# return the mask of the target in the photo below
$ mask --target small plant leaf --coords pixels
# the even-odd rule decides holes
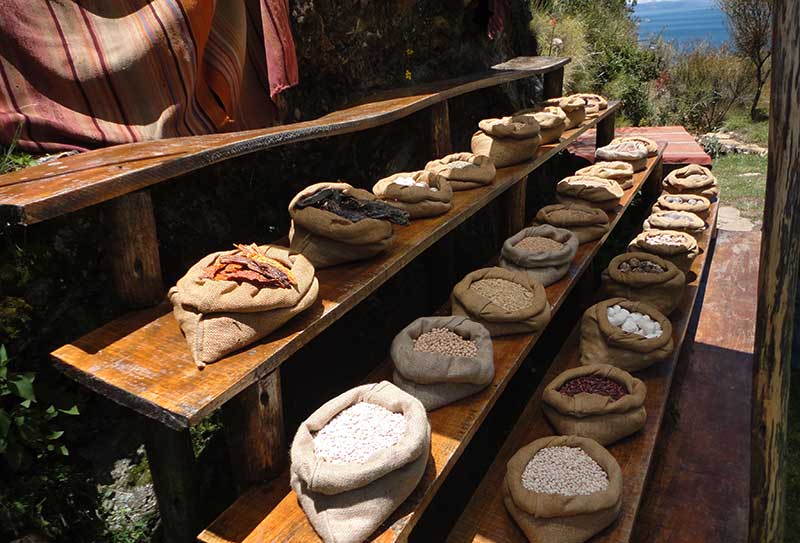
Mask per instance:
[[[65,414],[67,415],[76,416],[80,414],[78,407],[75,405],[68,409],[59,409],[60,412]]]

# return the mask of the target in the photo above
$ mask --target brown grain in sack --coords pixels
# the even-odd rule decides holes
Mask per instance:
[[[522,333],[531,333],[541,331],[549,323],[551,316],[551,308],[543,284],[524,272],[517,272],[497,267],[479,269],[470,273],[454,287],[451,298],[452,315],[463,315],[484,326],[493,337]],[[518,285],[530,293],[530,303],[519,309],[504,307],[499,299],[485,296],[472,287],[474,283],[488,279],[501,279]]]
[[[543,111],[535,111],[536,108],[516,112],[514,116],[525,115],[530,115],[538,122],[540,129],[541,144],[547,144],[559,141],[560,138],[566,128],[566,114],[559,108],[549,108]]]
[[[391,356],[395,369],[393,377],[394,384],[421,401],[427,410],[431,411],[480,391],[490,384],[494,377],[493,345],[488,330],[480,324],[462,316],[450,316],[446,317],[425,317],[415,320],[394,337],[391,347]],[[415,350],[415,342],[419,337],[436,328],[447,329],[466,340],[474,342],[477,352],[475,357],[460,356],[448,353],[434,352],[422,352]]]
[[[559,435],[573,435],[590,438],[603,445],[609,445],[642,429],[646,421],[647,416],[644,404],[646,393],[646,387],[642,381],[635,378],[628,372],[608,364],[593,364],[570,369],[558,375],[544,390],[542,398],[542,410]],[[597,376],[612,380],[622,385],[628,393],[617,400],[605,395],[582,392],[571,396],[558,391],[567,381],[586,376]]]
[[[627,141],[622,143],[612,143],[606,146],[596,149],[595,156],[598,161],[620,161],[627,162],[631,164],[635,172],[642,171],[647,168],[647,162],[648,152],[646,146],[640,142],[634,141]]]
[[[593,165],[579,169],[575,175],[578,176],[589,176],[615,180],[623,190],[631,188],[634,183],[633,178],[634,172],[633,167],[630,163],[619,161],[611,162],[598,162]]]
[[[647,150],[649,157],[657,156],[658,152],[658,146],[657,142],[649,138],[642,136],[631,135],[627,136],[615,137],[611,142],[613,144],[629,142],[637,142],[643,144]]]
[[[314,207],[297,208],[298,202],[325,189],[341,190],[345,194],[361,200],[372,201],[378,199],[368,191],[356,188],[346,183],[325,183],[313,184],[299,192],[289,204],[289,213],[292,220],[289,237],[291,252],[302,254],[318,269],[343,263],[371,258],[386,250],[394,241],[393,224],[388,220],[368,218],[353,222],[332,212]]]
[[[568,203],[566,204],[556,204],[543,207],[538,212],[534,220],[534,225],[548,224],[557,228],[562,228],[572,231],[581,244],[599,239],[609,230],[609,221],[607,213],[600,209],[577,203]]]
[[[543,107],[558,107],[565,113],[566,117],[565,127],[567,130],[579,127],[585,120],[587,116],[587,105],[585,100],[575,97],[562,97],[545,100],[541,105]]]
[[[325,403],[299,426],[291,447],[290,482],[300,504],[315,530],[326,543],[356,543],[366,540],[412,492],[422,478],[430,456],[430,427],[425,409],[419,401],[390,383],[384,381],[354,388]],[[399,442],[374,454],[363,464],[341,464],[324,461],[315,454],[314,435],[339,413],[358,402],[369,402],[383,407],[395,413],[403,413],[407,428]]]
[[[539,439],[521,449],[509,460],[503,486],[503,501],[511,516],[531,543],[584,543],[615,521],[620,512],[622,501],[622,474],[618,463],[608,451],[594,440],[575,436],[552,436]],[[604,470],[608,477],[608,487],[604,490],[587,495],[567,496],[559,494],[536,493],[525,488],[522,482],[522,475],[527,465],[541,449],[560,446],[580,448]]]
[[[654,211],[681,211],[694,213],[699,217],[704,219],[708,217],[711,204],[709,199],[700,195],[684,194],[675,194],[665,193],[661,195],[652,209]]]
[[[699,165],[693,164],[687,165],[689,166],[674,170],[667,175],[663,182],[663,187],[666,192],[678,194],[678,193],[693,194],[704,196],[713,201],[719,194],[719,185],[716,178],[709,169]]]
[[[523,115],[514,117],[506,117],[499,119],[484,119],[479,124],[480,130],[473,135],[471,141],[471,149],[474,154],[488,156],[498,168],[509,166],[532,160],[541,142],[538,122],[532,117]]]
[[[678,269],[676,265],[657,256],[648,253],[638,252],[630,252],[617,255],[602,274],[602,296],[607,298],[616,297],[621,297],[634,301],[639,301],[648,303],[666,315],[672,313],[680,303],[686,282],[684,273]],[[619,266],[629,266],[632,259],[648,261],[661,267],[664,271],[660,273],[652,273],[632,271],[621,271]]]
[[[290,255],[288,248],[266,245],[258,248],[268,257],[278,261],[291,271],[296,283],[289,288],[259,288],[250,283],[204,278],[204,270],[216,262],[218,257],[238,254],[238,250],[218,252],[206,256],[190,268],[187,272],[167,294],[173,306],[173,313],[182,330],[195,363],[201,368],[270,334],[296,315],[311,306],[316,300],[319,288],[313,265],[302,255]]]
[[[608,108],[608,104],[607,99],[597,94],[587,93],[577,93],[570,96],[570,98],[576,98],[584,100],[586,104],[586,112],[588,116],[596,116],[604,110]]]
[[[685,211],[655,211],[643,222],[643,229],[646,230],[656,229],[661,230],[671,230],[684,231],[691,234],[698,234],[704,231],[706,227],[705,221],[693,213]]]
[[[553,284],[565,276],[577,251],[579,243],[577,237],[568,230],[553,227],[549,225],[542,225],[524,229],[505,241],[501,251],[500,267],[513,271],[526,273],[546,286]],[[560,243],[561,247],[555,250],[534,252],[516,246],[527,237],[544,237]]]
[[[440,159],[431,161],[426,164],[425,169],[443,177],[449,182],[453,191],[459,191],[468,190],[492,184],[496,175],[496,169],[494,164],[488,156],[476,155],[471,153],[463,152],[451,154]]]
[[[578,175],[565,177],[556,186],[556,197],[559,203],[576,203],[611,211],[617,207],[624,192],[620,185],[614,180],[597,177]]]
[[[412,172],[401,172],[380,180],[373,186],[373,193],[380,199],[409,213],[411,219],[417,219],[437,216],[445,213],[451,209],[453,191],[448,181],[443,177],[431,171],[423,170]],[[411,186],[399,184],[394,181],[405,178],[413,179],[417,183],[421,183],[425,186]]]
[[[628,252],[643,252],[653,254],[671,262],[687,275],[695,259],[699,255],[700,250],[696,239],[689,233],[671,230],[648,230],[641,233],[631,241],[628,247]]]

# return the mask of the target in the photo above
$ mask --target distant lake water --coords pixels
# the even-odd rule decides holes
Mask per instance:
[[[639,35],[640,41],[646,41],[660,34],[665,40],[675,42],[678,46],[687,45],[699,40],[705,40],[714,45],[719,45],[729,40],[728,31],[724,15],[713,0],[654,0],[644,1],[640,0],[635,9],[635,14],[639,21]]]

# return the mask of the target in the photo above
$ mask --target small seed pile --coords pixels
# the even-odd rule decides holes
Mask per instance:
[[[574,396],[580,393],[596,394],[609,397],[615,401],[628,394],[624,386],[616,381],[602,376],[594,375],[589,375],[571,379],[558,388],[558,392],[570,396]]]
[[[431,187],[427,184],[422,182],[417,181],[411,177],[398,177],[391,182],[394,184],[405,186],[414,187],[427,188],[433,192],[437,192],[439,190],[435,187]]]
[[[509,312],[518,311],[527,307],[532,303],[534,295],[531,291],[515,282],[499,278],[491,278],[487,279],[482,279],[471,284],[470,289],[474,290],[480,295]]]
[[[522,476],[522,483],[525,488],[533,492],[545,494],[558,494],[566,496],[587,495],[607,489],[609,483],[607,474],[591,457],[578,447],[555,446],[544,448],[538,451],[524,469]]]
[[[669,203],[677,204],[684,203],[691,205],[699,204],[701,200],[689,197],[690,198],[683,198],[679,196],[668,196],[664,199]]]
[[[655,245],[680,246],[684,244],[686,240],[684,237],[672,234],[655,234],[657,235],[648,236],[647,241]]]
[[[406,430],[406,422],[402,413],[394,413],[381,406],[367,402],[359,402],[343,410],[314,435],[314,447],[316,456],[324,461],[336,464],[363,464],[374,454],[399,442]]]
[[[609,323],[620,328],[626,332],[635,334],[649,339],[661,337],[663,331],[659,322],[655,321],[648,315],[636,312],[631,312],[617,304],[607,309],[607,316]]]
[[[622,262],[618,267],[619,271],[625,273],[629,272],[648,273],[663,273],[667,270],[665,268],[649,260],[634,258]]]
[[[562,249],[563,244],[552,239],[540,236],[530,236],[524,238],[515,245],[515,247],[525,251],[536,252],[548,252]]]
[[[414,351],[437,353],[469,358],[473,358],[477,356],[477,347],[474,341],[464,339],[459,335],[445,328],[434,328],[427,332],[423,333],[414,341],[413,346]]]
[[[459,160],[455,161],[446,164],[451,168],[461,169],[465,168],[474,167],[478,167],[478,165],[468,161]]]

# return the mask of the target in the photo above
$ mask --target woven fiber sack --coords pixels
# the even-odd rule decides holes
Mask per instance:
[[[556,377],[544,390],[542,400],[543,412],[559,435],[573,435],[590,438],[603,445],[608,445],[643,429],[647,416],[644,404],[646,393],[646,387],[643,382],[622,369],[606,364],[593,364],[567,370]],[[628,394],[616,400],[606,395],[583,392],[571,396],[558,391],[565,383],[574,379],[588,376],[597,376],[615,381],[624,387]]]
[[[513,271],[526,273],[544,285],[548,286],[560,280],[566,274],[575,255],[579,244],[577,237],[568,230],[553,227],[549,225],[543,225],[526,228],[506,240],[503,245],[501,252],[500,267]],[[527,237],[543,237],[551,239],[562,244],[560,248],[552,251],[534,252],[517,246],[517,244]]]
[[[420,402],[390,383],[384,381],[354,388],[325,403],[299,426],[291,447],[290,484],[301,506],[315,530],[325,543],[355,543],[365,541],[411,493],[421,480],[430,456],[430,427],[425,410]],[[379,405],[395,413],[403,413],[407,428],[399,442],[374,454],[363,464],[341,464],[328,462],[317,457],[314,446],[314,435],[343,410],[359,402],[367,402]]]
[[[481,131],[473,134],[471,141],[471,150],[475,154],[488,156],[498,169],[526,162],[533,159],[542,139],[537,135],[527,139],[499,138],[490,136]]]
[[[611,162],[598,162],[593,165],[579,169],[575,175],[578,176],[587,176],[611,179],[617,182],[623,190],[633,187],[633,180],[634,170],[630,163],[619,161]]]
[[[391,355],[395,368],[393,379],[396,386],[420,400],[427,410],[431,411],[480,391],[490,384],[494,377],[493,345],[488,330],[480,324],[462,316],[449,316],[445,317],[425,317],[415,320],[400,332],[394,339],[391,346]],[[477,356],[469,357],[431,352],[414,351],[414,343],[417,338],[435,328],[443,328],[451,331],[466,339],[474,342],[477,349]]]
[[[683,231],[692,234],[698,234],[704,231],[706,227],[705,221],[693,213],[685,211],[655,211],[643,222],[643,229],[646,230],[656,229],[661,230],[672,230]]]
[[[547,144],[559,141],[560,138],[566,128],[567,117],[563,110],[559,108],[547,107],[548,108],[533,108],[517,112],[514,116],[527,115],[531,116],[536,120],[539,125],[540,129],[541,144]],[[535,110],[540,109],[540,111]]]
[[[431,171],[421,170],[421,171],[397,173],[386,178],[380,180],[373,186],[373,193],[380,199],[407,212],[412,219],[426,218],[441,215],[450,210],[453,192],[449,182],[443,177]],[[416,183],[421,183],[425,186],[398,184],[403,180],[412,180]]]
[[[451,154],[440,159],[431,161],[426,164],[425,169],[441,176],[449,182],[453,191],[460,191],[472,189],[492,184],[496,175],[496,167],[490,157],[463,152]]]
[[[570,98],[576,98],[584,100],[586,104],[586,109],[587,115],[593,116],[597,115],[602,111],[608,108],[608,104],[607,99],[599,95],[590,93],[577,93],[570,96]]]
[[[668,316],[676,309],[681,300],[685,285],[685,275],[673,263],[651,254],[639,252],[630,252],[621,254],[612,259],[608,267],[602,272],[602,292],[604,297],[621,297],[634,301],[646,302]],[[635,271],[621,271],[630,267],[631,260],[648,261],[661,267],[665,271],[652,273]]]
[[[509,513],[531,543],[583,543],[613,523],[619,514],[622,502],[622,474],[618,463],[605,448],[593,440],[575,436],[552,436],[539,439],[522,448],[509,460],[502,490],[504,504]],[[522,475],[527,465],[540,449],[559,446],[579,447],[596,462],[608,475],[608,486],[605,490],[586,495],[570,496],[532,492],[522,485]]]
[[[376,197],[368,191],[356,188],[346,183],[318,183],[305,188],[296,195],[289,204],[289,213],[292,220],[289,237],[291,252],[303,254],[318,269],[343,263],[371,258],[386,250],[394,242],[393,225],[389,220],[368,218],[353,222],[335,213],[311,206],[299,208],[297,203],[325,189],[341,190],[343,194],[365,201],[376,201]]]
[[[716,178],[709,169],[699,165],[693,164],[687,165],[689,166],[674,170],[667,175],[663,182],[663,188],[666,192],[676,194],[683,193],[704,196],[712,200],[718,197],[719,193],[719,185]]]
[[[604,147],[598,148],[595,153],[596,160],[601,161],[623,161],[631,164],[635,172],[642,171],[647,168],[647,163],[648,151],[645,145],[637,141],[628,141],[620,143],[612,143]]]
[[[316,300],[319,288],[313,265],[302,255],[290,255],[288,248],[267,245],[258,248],[268,257],[277,261],[290,270],[297,284],[289,288],[258,287],[250,283],[225,280],[217,280],[203,277],[204,270],[216,262],[218,257],[238,254],[237,250],[218,252],[206,256],[190,268],[186,274],[169,290],[168,297],[173,306],[173,313],[182,330],[195,363],[201,368],[270,334],[296,315],[311,306]]]
[[[532,333],[540,331],[549,323],[551,316],[551,309],[544,286],[526,273],[513,271],[497,267],[478,269],[470,273],[454,287],[451,298],[452,315],[461,315],[481,324],[487,329],[492,337],[523,333]],[[518,285],[530,293],[530,303],[519,309],[501,305],[502,300],[485,296],[472,287],[474,283],[486,279],[501,279]],[[507,296],[518,298],[512,289]]]
[[[688,273],[695,259],[699,255],[700,250],[696,239],[689,233],[671,230],[648,230],[641,233],[631,241],[628,247],[628,252],[643,252],[653,254],[676,265],[684,274]]]
[[[642,302],[636,302],[623,298],[612,298],[591,306],[583,315],[581,323],[580,360],[582,365],[608,364],[629,371],[639,371],[668,358],[673,352],[672,326],[670,320],[653,306]],[[633,333],[626,332],[620,327],[609,322],[608,309],[614,306],[619,306],[632,313],[639,313],[647,315],[661,326],[662,333],[660,337],[649,338]]]
[[[685,194],[675,194],[665,193],[661,195],[652,209],[654,211],[675,211],[690,212],[704,219],[708,217],[711,204],[710,200],[705,197],[699,195]]]
[[[561,203],[576,203],[611,211],[617,207],[624,192],[620,185],[614,180],[588,176],[577,175],[564,178],[556,185],[556,198]]]
[[[547,224],[559,228],[571,230],[581,244],[599,239],[609,231],[609,221],[607,213],[600,209],[576,203],[568,203],[566,204],[556,204],[543,207],[538,211],[534,221],[534,225]]]
[[[657,156],[658,152],[658,146],[657,142],[649,138],[642,136],[630,135],[632,136],[623,136],[614,138],[611,142],[613,144],[618,144],[628,142],[637,142],[642,144],[646,147],[649,157]]]
[[[566,117],[565,127],[567,130],[579,127],[585,120],[587,116],[587,105],[585,100],[575,97],[561,97],[547,100],[542,103],[540,107],[559,107],[565,113]]]

